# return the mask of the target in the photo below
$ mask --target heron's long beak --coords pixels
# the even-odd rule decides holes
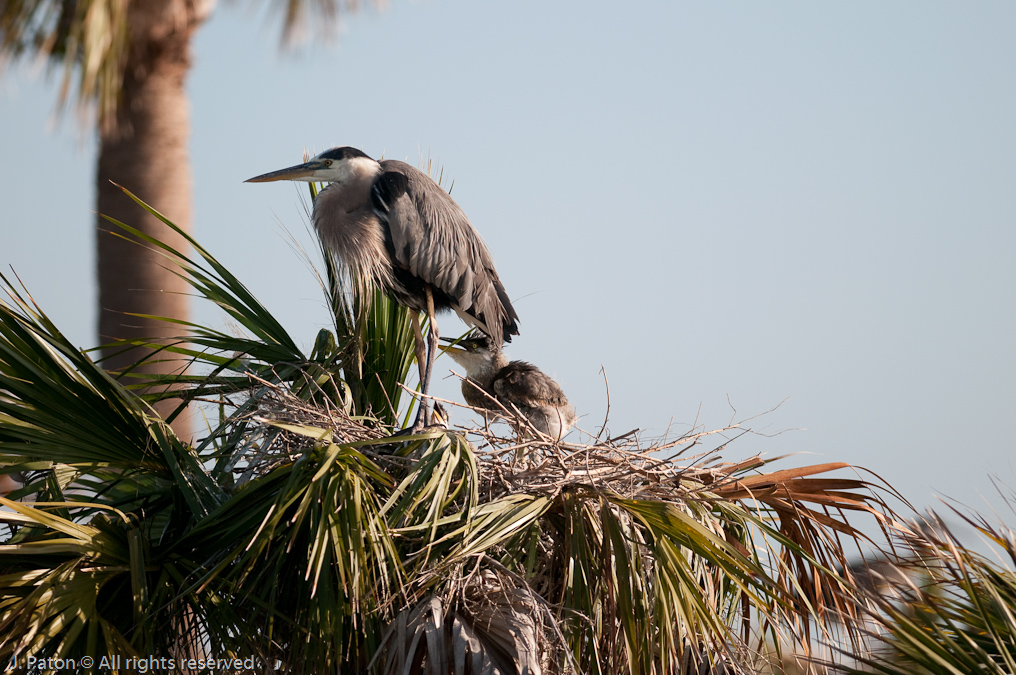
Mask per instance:
[[[305,178],[313,178],[316,171],[328,167],[323,160],[313,160],[303,164],[297,165],[257,176],[243,182],[267,182],[283,180],[299,180]]]

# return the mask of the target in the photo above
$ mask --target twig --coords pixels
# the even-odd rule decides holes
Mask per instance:
[[[596,442],[599,442],[601,436],[604,432],[609,419],[610,405],[610,399],[609,382],[605,371],[605,367],[601,365],[601,372],[603,375],[605,385],[606,397],[606,410],[603,424],[599,432],[595,438]]]

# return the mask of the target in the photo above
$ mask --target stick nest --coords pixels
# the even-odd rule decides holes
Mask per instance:
[[[858,478],[814,478],[810,476],[853,467],[845,463],[827,463],[764,473],[759,470],[772,461],[756,454],[738,462],[724,462],[720,454],[731,440],[753,431],[739,423],[709,431],[696,430],[677,437],[645,441],[637,430],[604,439],[603,429],[589,444],[552,439],[531,428],[519,434],[513,429],[526,429],[524,418],[505,424],[428,429],[425,437],[434,438],[451,431],[472,443],[477,460],[481,495],[490,500],[506,494],[526,493],[554,496],[568,490],[603,492],[625,499],[678,501],[725,500],[760,502],[791,519],[804,516],[821,525],[851,536],[860,534],[843,520],[842,511],[866,511],[884,524],[896,519],[875,490],[886,489]],[[304,401],[280,386],[258,380],[258,405],[236,423],[246,424],[238,468],[241,483],[301,457],[322,442],[347,443],[365,442],[357,448],[380,465],[411,464],[415,458],[404,450],[416,441],[399,439],[383,444],[376,441],[392,436],[394,430],[348,414],[334,405]],[[322,435],[293,432],[294,427],[322,430]],[[472,410],[483,420],[483,411],[450,401],[441,402]],[[835,518],[829,510],[841,512]]]

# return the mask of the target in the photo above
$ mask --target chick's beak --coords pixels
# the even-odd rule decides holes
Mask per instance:
[[[440,345],[439,347],[442,353],[457,354],[466,353],[467,350],[461,347],[451,344],[447,345]]]
[[[472,342],[463,337],[440,337],[440,342],[449,343],[444,345],[438,345],[443,353],[456,354],[469,353],[474,350]]]

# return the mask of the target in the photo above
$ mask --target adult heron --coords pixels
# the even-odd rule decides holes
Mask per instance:
[[[496,271],[492,256],[465,214],[451,196],[424,173],[404,162],[393,160],[377,161],[351,146],[328,149],[307,162],[252,178],[245,182],[265,182],[283,180],[330,183],[317,196],[311,217],[325,248],[336,257],[362,289],[376,287],[411,310],[422,393],[427,394],[439,338],[435,313],[452,308],[462,319],[500,345],[518,333],[517,316]],[[428,422],[426,398],[422,400],[412,429],[419,432]],[[426,350],[418,312],[427,312],[429,324]]]
[[[534,428],[556,440],[564,436],[577,419],[574,411],[560,386],[535,366],[523,361],[509,361],[500,349],[490,344],[486,337],[477,336],[462,339],[444,348],[445,352],[466,370],[467,379],[462,382],[463,397],[469,405],[482,411],[487,419],[505,416],[499,412],[498,402],[510,411],[516,410],[531,423]]]

